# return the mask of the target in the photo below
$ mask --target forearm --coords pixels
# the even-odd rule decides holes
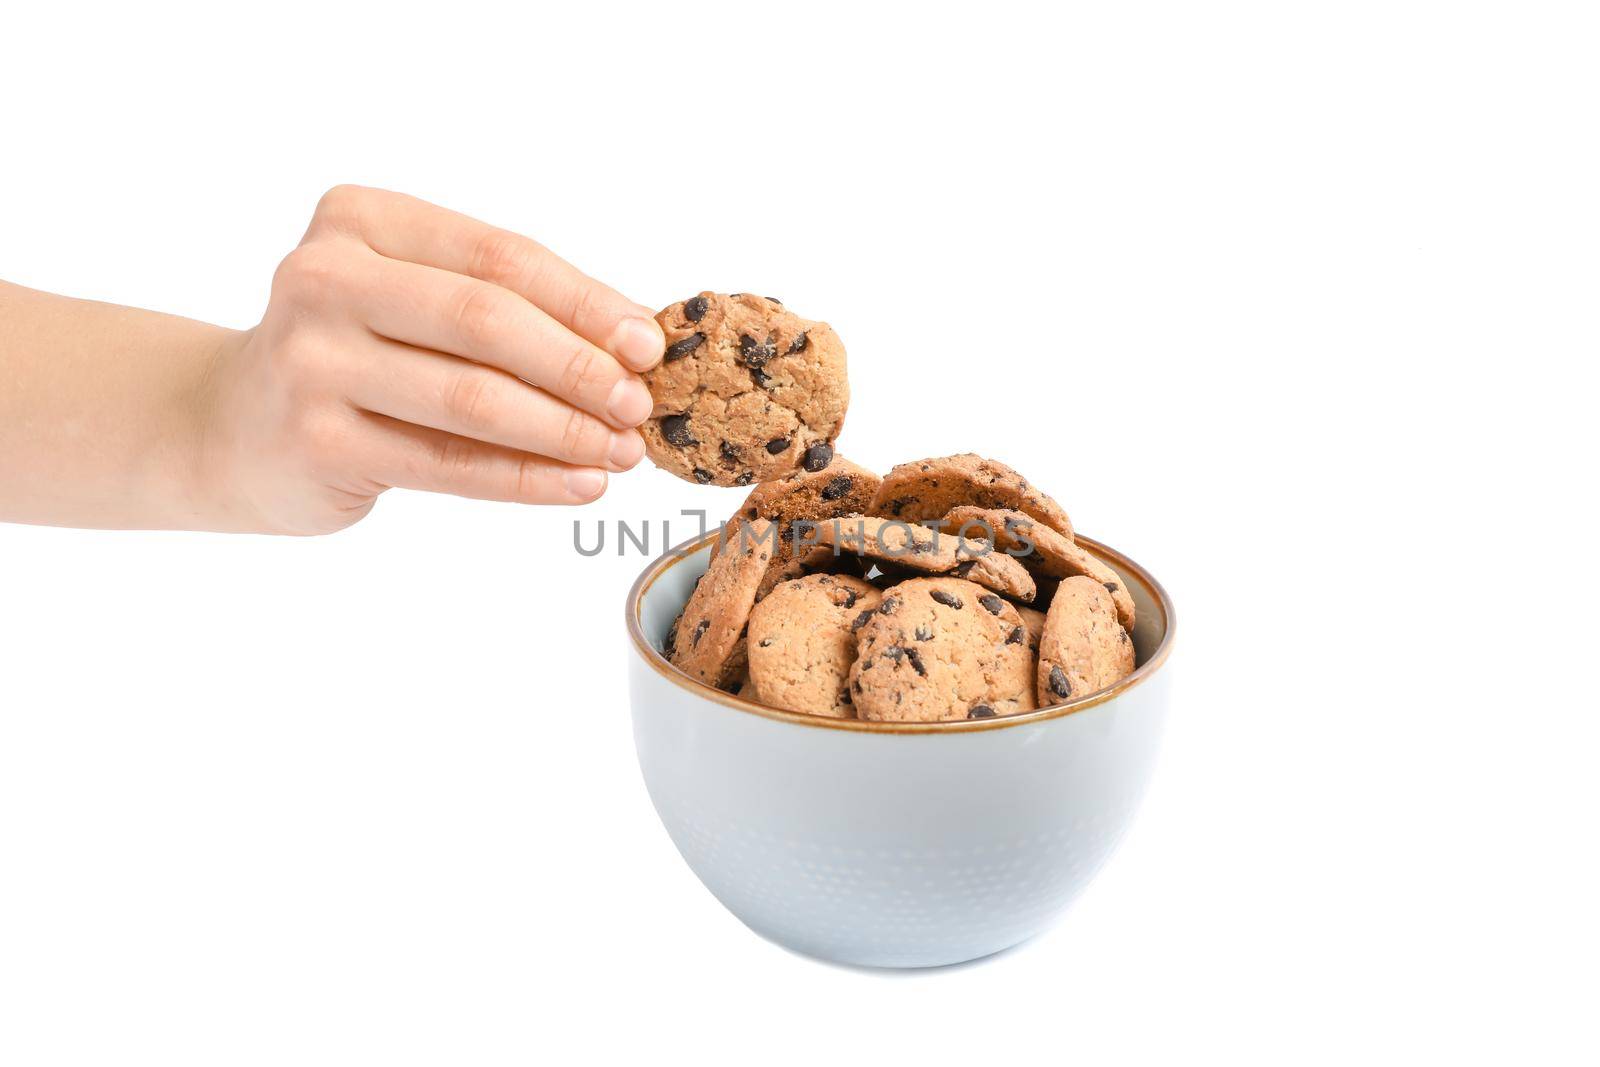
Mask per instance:
[[[202,470],[202,436],[207,378],[220,350],[241,336],[234,331],[158,313],[47,294],[0,282],[0,521],[107,528],[227,528]]]

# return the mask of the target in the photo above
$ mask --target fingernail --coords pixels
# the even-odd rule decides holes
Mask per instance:
[[[619,471],[629,470],[638,463],[645,453],[645,445],[640,433],[631,432],[614,434],[608,457],[610,464]]]
[[[636,318],[625,318],[617,326],[613,336],[612,349],[617,356],[634,370],[643,371],[653,366],[662,359],[664,352],[664,337],[660,328],[652,319]]]
[[[582,468],[569,471],[564,476],[565,485],[569,495],[578,501],[585,502],[597,498],[605,489],[607,478],[604,472],[596,469]]]
[[[608,397],[607,410],[612,419],[619,424],[630,427],[642,424],[649,416],[653,406],[653,401],[646,387],[638,380],[625,378],[618,381]]]

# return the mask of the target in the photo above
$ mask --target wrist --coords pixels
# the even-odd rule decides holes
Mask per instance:
[[[174,470],[175,497],[188,516],[187,528],[224,532],[258,532],[262,529],[245,490],[244,450],[241,446],[236,406],[230,401],[237,391],[232,384],[242,354],[256,332],[223,330],[197,362],[197,374],[192,393],[186,399],[182,421],[180,459]]]

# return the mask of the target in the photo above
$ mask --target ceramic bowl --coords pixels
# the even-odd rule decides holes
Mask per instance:
[[[1007,717],[943,723],[883,723],[815,717],[764,707],[699,683],[671,666],[660,652],[662,640],[706,565],[713,534],[666,554],[646,568],[632,588],[626,606],[633,727],[640,767],[654,807],[685,861],[714,896],[755,932],[796,951],[836,962],[879,967],[929,967],[975,959],[1013,946],[1046,928],[1088,884],[1126,832],[1152,773],[1167,708],[1175,614],[1167,594],[1141,566],[1082,535],[1076,540],[1119,573],[1137,603],[1136,672],[1114,686],[1068,703]]]

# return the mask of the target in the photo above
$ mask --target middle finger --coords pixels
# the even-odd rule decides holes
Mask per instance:
[[[435,350],[499,368],[619,427],[634,427],[645,421],[653,407],[650,395],[640,378],[624,369],[611,355],[576,335],[528,301],[501,286],[436,268],[390,259],[369,252],[365,284],[357,297],[361,319],[377,334],[418,348]]]

